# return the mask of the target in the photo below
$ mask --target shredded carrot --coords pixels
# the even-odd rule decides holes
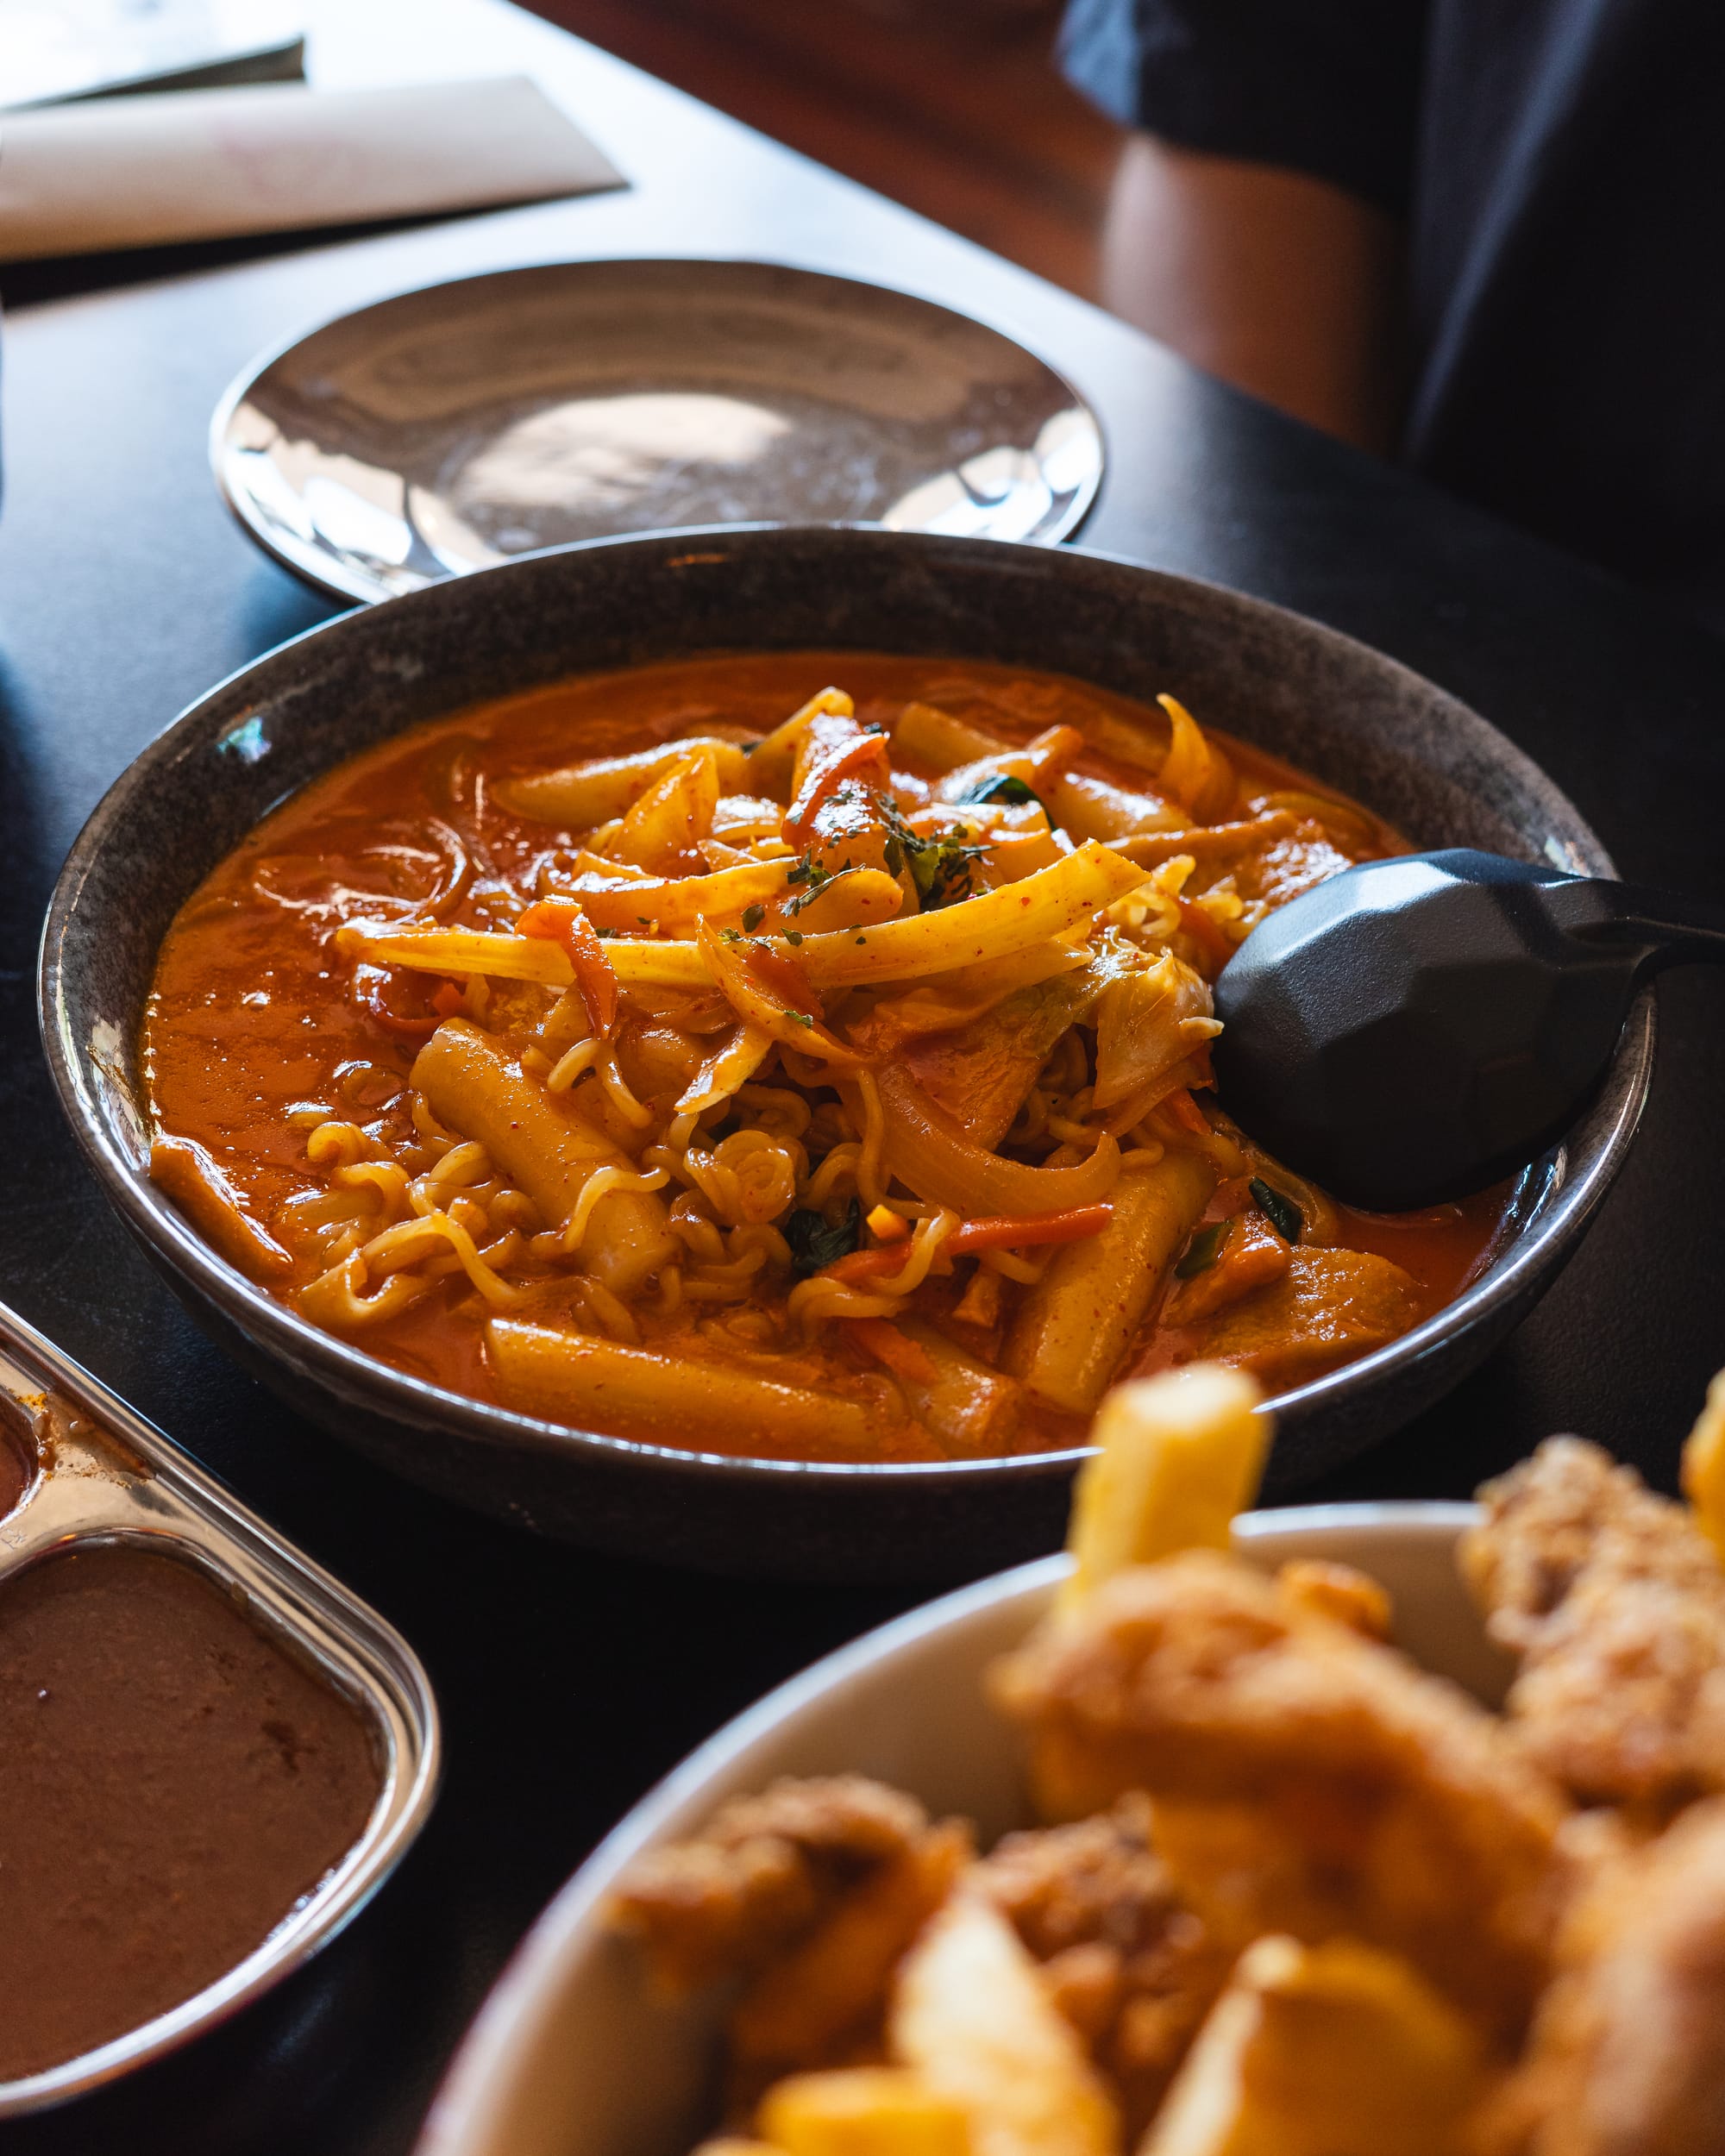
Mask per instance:
[[[1167,1095],[1160,1105],[1173,1122],[1196,1136],[1208,1138],[1213,1135],[1209,1124],[1206,1121],[1189,1089],[1182,1087]]]
[[[749,940],[743,955],[750,971],[787,1007],[819,1015],[822,1008],[804,968],[787,951],[781,951],[759,938]]]
[[[957,1230],[944,1246],[950,1252],[959,1253],[992,1248],[1014,1248],[1082,1240],[1103,1230],[1112,1217],[1112,1205],[1101,1201],[1042,1216],[995,1217],[973,1220]]]
[[[1082,1239],[1102,1231],[1112,1216],[1112,1206],[1104,1201],[1040,1216],[999,1216],[977,1219],[960,1226],[941,1245],[944,1255],[959,1255],[992,1248],[1018,1248],[1058,1244]],[[906,1262],[906,1251],[896,1243],[856,1250],[823,1269],[823,1275],[851,1285],[899,1270]]]
[[[580,903],[572,899],[555,898],[536,902],[520,915],[515,924],[517,933],[560,944],[569,961],[576,986],[594,1035],[608,1039],[616,1027],[620,996],[620,985],[600,942]]]
[[[896,1376],[913,1382],[931,1385],[938,1382],[939,1370],[923,1346],[902,1334],[894,1325],[882,1318],[846,1319],[850,1337],[869,1354]]]
[[[442,1017],[453,1016],[463,1008],[465,1002],[464,990],[454,981],[446,981],[439,986],[430,998],[432,1008]]]
[[[782,837],[793,845],[802,843],[821,806],[846,779],[856,775],[871,765],[875,766],[875,782],[884,786],[889,775],[887,740],[883,736],[862,730],[852,718],[822,714],[811,722],[807,736],[815,743],[795,799],[781,822]]]

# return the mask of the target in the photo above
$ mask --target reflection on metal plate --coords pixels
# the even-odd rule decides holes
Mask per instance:
[[[291,569],[342,597],[373,600],[550,545],[624,533],[734,523],[852,522],[1052,544],[1074,530],[1096,494],[1104,454],[1096,421],[1067,383],[1013,341],[965,316],[880,286],[756,262],[624,260],[574,263],[501,273],[413,291],[342,318],[257,364],[228,392],[212,425],[211,456],[222,490],[248,532]]]

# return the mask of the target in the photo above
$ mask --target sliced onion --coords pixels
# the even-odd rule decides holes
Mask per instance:
[[[1120,1170],[1120,1150],[1113,1138],[1104,1137],[1088,1161],[1057,1169],[1036,1168],[1007,1159],[975,1144],[925,1095],[904,1067],[890,1063],[877,1070],[876,1081],[885,1122],[883,1161],[921,1199],[952,1207],[968,1218],[994,1215],[1043,1215],[1095,1202],[1111,1189]]]

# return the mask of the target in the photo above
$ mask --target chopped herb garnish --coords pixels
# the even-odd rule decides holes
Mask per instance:
[[[722,939],[728,943],[735,943],[743,941],[741,931],[735,928],[727,926],[720,931]]]
[[[813,866],[812,857],[807,854],[797,859],[786,871],[785,880],[787,884],[796,884],[808,881]]]
[[[744,931],[752,933],[761,924],[765,916],[765,906],[759,903],[752,903],[745,908],[741,916],[742,924]]]
[[[911,874],[925,907],[932,910],[969,896],[972,889],[971,862],[985,851],[982,848],[961,844],[948,838],[926,843],[910,860]]]
[[[793,1271],[800,1277],[807,1277],[855,1250],[862,1237],[862,1209],[859,1200],[853,1197],[844,1217],[837,1225],[831,1225],[820,1212],[810,1210],[792,1211],[783,1227],[791,1250]]]
[[[1259,1178],[1252,1178],[1249,1186],[1251,1196],[1279,1235],[1290,1244],[1298,1244],[1303,1231],[1303,1214],[1297,1204],[1285,1194]]]
[[[649,917],[637,915],[637,919],[641,925],[650,925]]]
[[[815,899],[828,882],[835,881],[835,877],[818,863],[811,863],[808,887],[788,903],[786,910],[792,916],[796,915]],[[837,873],[841,875],[849,871],[849,862]]]
[[[1191,1279],[1211,1269],[1216,1263],[1232,1227],[1232,1220],[1224,1220],[1199,1230],[1193,1237],[1185,1253],[1174,1269],[1176,1279],[1183,1281]]]
[[[803,932],[787,929],[785,932],[785,940],[794,946],[800,945],[805,939]]]
[[[596,937],[602,939],[608,939],[615,937],[618,932],[615,928],[605,926],[594,926],[593,931]]]
[[[888,830],[882,854],[888,872],[896,875],[907,864],[923,906],[930,911],[971,894],[970,862],[986,849],[959,844],[952,836],[925,838],[912,831],[894,804],[882,799],[879,812]],[[969,836],[961,826],[960,836]]]
[[[795,1011],[787,1011],[787,1015],[795,1023],[803,1027],[812,1030],[814,1024],[812,1015]]]
[[[866,937],[859,933],[855,939],[856,945],[861,946],[866,943]]]

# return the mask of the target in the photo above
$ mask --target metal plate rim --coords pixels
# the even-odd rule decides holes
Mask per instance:
[[[266,555],[320,592],[340,602],[370,605],[402,594],[340,558],[278,531],[258,514],[254,495],[235,476],[232,433],[235,417],[257,385],[290,355],[347,323],[433,292],[498,283],[541,273],[619,269],[646,264],[712,271],[768,269],[811,282],[881,292],[969,326],[1015,348],[1050,378],[1094,431],[1097,452],[1094,468],[1067,505],[1042,533],[1020,543],[1056,547],[1077,535],[1094,508],[1108,469],[1107,436],[1095,405],[1065,371],[1015,330],[969,308],[959,308],[912,287],[816,267],[788,258],[721,254],[645,254],[637,252],[519,262],[494,269],[408,285],[302,325],[255,353],[234,375],[213,410],[207,436],[207,454],[219,498],[248,539]],[[653,535],[645,525],[564,542],[507,557],[518,561],[558,544],[599,543]],[[785,529],[829,522],[837,527],[858,520],[787,517],[744,521]],[[656,531],[696,531],[712,528],[711,519],[652,529]],[[453,580],[453,575],[425,579],[415,590]]]

